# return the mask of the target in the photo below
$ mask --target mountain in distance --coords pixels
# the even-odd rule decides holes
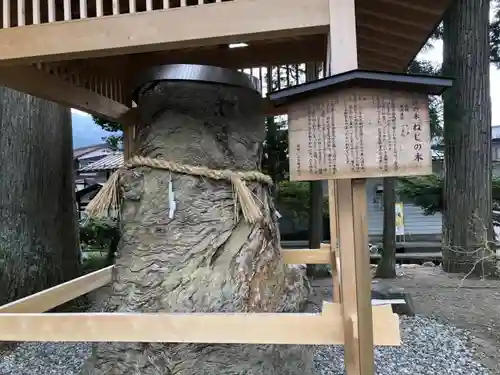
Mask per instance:
[[[89,114],[73,109],[72,110],[72,124],[73,144],[73,148],[85,147],[88,146],[103,143],[102,137],[107,137],[114,134],[120,134],[104,131],[102,128],[95,124],[92,118]]]

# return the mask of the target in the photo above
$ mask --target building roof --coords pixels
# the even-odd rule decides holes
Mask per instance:
[[[123,164],[124,159],[122,152],[114,152],[110,154],[97,161],[79,169],[79,172],[87,172],[108,171],[115,170],[120,168]]]
[[[106,143],[102,143],[104,144],[100,144],[82,147],[73,149],[73,159],[77,159],[91,152],[101,149],[109,147]]]

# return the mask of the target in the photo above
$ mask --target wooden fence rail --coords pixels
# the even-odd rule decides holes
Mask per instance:
[[[0,341],[71,341],[108,342],[174,342],[197,343],[288,344],[320,345],[344,343],[344,327],[341,303],[324,302],[321,313],[317,314],[296,313],[292,314],[276,313],[258,313],[254,314],[238,313],[68,313],[42,313],[55,307],[110,283],[114,266],[110,266],[0,307]],[[400,345],[399,322],[390,305],[372,307],[374,341],[376,345]],[[284,262],[288,264],[329,264],[333,261],[334,275],[338,274],[338,258],[334,255],[335,261],[327,244],[318,249],[304,249],[282,250]],[[334,276],[334,283],[339,281]]]

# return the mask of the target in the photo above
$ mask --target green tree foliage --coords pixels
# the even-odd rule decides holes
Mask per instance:
[[[122,125],[116,122],[113,122],[93,116],[92,117],[94,122],[98,125],[104,130],[110,132],[122,132],[123,130]],[[111,135],[102,139],[108,144],[111,149],[116,150],[121,149],[123,142],[123,135]]]
[[[428,176],[423,176],[407,178],[400,178],[397,190],[402,200],[416,205],[422,208],[425,215],[431,215],[442,211],[443,205],[443,195],[444,179],[437,175],[430,175]]]
[[[310,186],[309,182],[295,181],[282,181],[278,184],[277,205],[278,207],[292,214],[293,219],[299,221],[306,221],[309,216],[310,204]],[[323,216],[328,216],[328,199],[324,197]]]
[[[429,117],[432,137],[437,138],[441,138],[443,134],[442,111],[442,100],[438,97],[432,95],[429,99]],[[425,60],[413,60],[408,69],[408,73],[412,74],[429,75],[435,76],[437,75],[441,75],[441,67],[437,67],[430,62]]]
[[[265,173],[269,174],[275,183],[277,184],[281,181],[288,179],[289,168],[288,157],[288,134],[287,123],[284,118],[266,117],[266,138],[263,145],[262,169]]]
[[[493,11],[493,17],[491,21],[489,26],[490,36],[490,61],[498,68],[500,68],[500,1],[496,0],[491,0],[491,7]]]
[[[81,222],[79,227],[80,241],[84,249],[92,249],[107,250],[107,264],[112,264],[114,259],[114,255],[116,251],[120,236],[117,220],[111,219],[103,219],[87,218]]]
[[[397,189],[400,196],[403,200],[421,207],[426,215],[430,215],[443,211],[443,198],[444,178],[437,175],[428,175],[430,176],[425,176],[406,178],[400,178],[398,187]],[[500,207],[500,178],[493,178],[492,183],[492,195],[494,207]]]

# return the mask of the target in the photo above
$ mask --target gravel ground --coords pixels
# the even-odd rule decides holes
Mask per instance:
[[[444,375],[448,374],[459,375],[490,375],[487,369],[474,360],[471,352],[467,345],[468,337],[467,333],[451,326],[447,326],[425,317],[401,318],[402,347],[392,347],[376,348],[375,355],[376,375],[401,375],[405,374],[418,375]],[[343,348],[340,346],[322,347],[317,351],[315,359],[315,366],[318,375],[344,375]]]
[[[474,348],[475,358],[489,368],[491,375],[500,375],[500,280],[482,280],[470,278],[464,281],[462,275],[444,273],[440,267],[416,267],[412,268],[402,267],[400,271],[400,276],[394,280],[381,280],[377,282],[404,288],[412,296],[417,314],[433,318],[440,322],[453,325],[466,330],[471,333],[468,344]]]
[[[402,318],[401,324],[403,343],[402,347],[395,347],[377,348],[375,354],[377,374],[390,375],[410,374],[415,375],[444,375],[448,374],[459,375],[491,375],[486,368],[474,361],[471,351],[467,346],[468,336],[465,331],[448,326],[424,317]],[[80,343],[73,344],[61,343],[23,343],[0,361],[0,375],[76,375],[91,351],[90,344]],[[343,354],[343,348],[339,346],[323,346],[318,348],[315,358],[315,366],[317,375],[344,375]]]
[[[377,374],[392,375],[408,374],[417,375],[451,374],[456,375],[499,375],[497,358],[500,351],[499,329],[500,315],[500,282],[485,282],[478,280],[466,280],[461,288],[457,288],[461,279],[441,273],[438,268],[405,268],[396,280],[386,282],[405,287],[413,296],[418,317],[404,317],[400,320],[403,343],[401,347],[376,348],[375,355]],[[0,355],[0,375],[76,375],[91,351],[90,344],[82,343],[71,344],[61,343],[24,343]],[[315,366],[318,375],[344,375],[343,348],[339,346],[323,346],[316,349]],[[331,298],[331,279],[313,281],[314,295],[311,299],[311,307],[313,311],[324,300]]]
[[[23,343],[9,354],[0,359],[0,375],[77,375],[85,360],[90,356],[91,350],[91,344],[83,343]]]

